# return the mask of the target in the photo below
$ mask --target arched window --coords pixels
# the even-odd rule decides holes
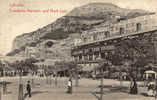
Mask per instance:
[[[120,34],[124,34],[124,28],[121,27],[120,30]]]
[[[89,56],[89,61],[92,61],[93,59],[93,55],[91,53]]]
[[[85,41],[83,42],[87,42],[87,38],[85,36],[83,40]]]
[[[93,36],[93,40],[97,40],[97,34],[94,34]]]
[[[110,32],[108,31],[107,30],[104,34],[106,38],[110,36]]]
[[[141,23],[137,23],[136,26],[136,31],[140,31],[142,27]]]
[[[83,60],[82,59],[82,55],[79,55],[79,61]]]

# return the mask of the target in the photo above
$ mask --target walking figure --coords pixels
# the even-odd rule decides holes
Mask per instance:
[[[26,87],[27,93],[26,92],[25,97],[27,97],[27,94],[30,98],[31,96],[31,88],[30,81],[27,81],[27,83]]]

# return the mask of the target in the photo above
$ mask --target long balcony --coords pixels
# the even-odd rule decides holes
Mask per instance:
[[[130,33],[126,33],[119,35],[120,34],[115,34],[115,35],[110,37],[99,39],[91,41],[83,42],[78,43],[76,46],[81,46],[91,44],[98,42],[107,41],[108,40],[112,40],[120,38],[126,38],[124,37],[128,38],[127,37],[133,38],[135,36],[146,33],[150,32],[155,31],[157,30],[157,26],[153,26],[145,29],[142,29],[142,30]]]

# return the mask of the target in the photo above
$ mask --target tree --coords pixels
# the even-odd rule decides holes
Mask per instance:
[[[81,66],[79,66],[76,62],[72,61],[59,61],[61,62],[57,62],[56,61],[55,66],[57,66],[57,69],[63,70],[67,70],[68,72],[69,77],[74,77],[76,81],[75,82],[75,86],[78,86],[79,84],[78,77],[78,73],[81,68]]]
[[[142,76],[143,72],[142,70],[145,70],[144,66],[145,66],[149,63],[154,63],[155,61],[154,49],[153,44],[151,41],[151,36],[141,36],[137,38],[125,39],[120,41],[115,44],[116,49],[114,51],[115,53],[110,56],[107,60],[111,61],[112,64],[117,66],[121,66],[125,63],[123,62],[127,62],[131,63],[130,66],[130,68],[127,68],[127,70],[129,74],[133,74],[136,73],[135,76],[136,78],[137,76],[137,74],[141,74]],[[140,71],[137,71],[138,70]]]
[[[33,58],[28,58],[30,59],[27,59],[19,61],[16,61],[13,63],[9,65],[11,66],[17,70],[21,72],[22,75],[22,72],[28,72],[29,70],[35,72],[36,72],[38,68],[34,63],[38,62],[39,61]]]
[[[79,66],[76,62],[72,61],[69,62],[68,63],[67,61],[68,67],[69,65],[68,70],[70,70],[72,74],[75,78],[75,86],[78,87],[79,85],[79,81],[78,76],[80,68],[81,70],[81,66]]]
[[[34,63],[38,62],[38,60],[34,58],[30,58],[26,59],[23,63],[23,65],[26,69],[36,72],[38,68]]]

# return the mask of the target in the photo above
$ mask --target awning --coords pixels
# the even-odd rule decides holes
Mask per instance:
[[[148,71],[143,72],[146,74],[149,73],[151,74],[152,73],[157,73],[154,71],[150,70]]]

